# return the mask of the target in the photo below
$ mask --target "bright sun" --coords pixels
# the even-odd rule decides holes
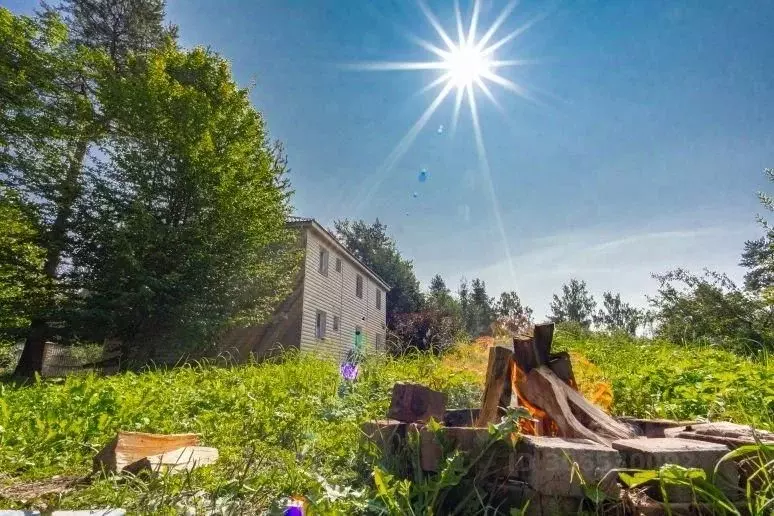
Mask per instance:
[[[475,82],[477,82],[491,73],[490,66],[490,60],[477,48],[464,42],[459,45],[454,47],[444,59],[451,80],[457,88],[464,88],[469,87]]]

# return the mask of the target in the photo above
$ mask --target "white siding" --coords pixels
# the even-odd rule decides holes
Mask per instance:
[[[306,240],[303,312],[301,326],[301,351],[317,352],[339,359],[353,346],[355,326],[362,326],[369,349],[374,350],[377,332],[382,335],[382,342],[386,341],[386,293],[351,257],[312,228],[306,228]],[[321,246],[329,252],[329,263],[335,263],[336,257],[342,260],[342,272],[337,272],[333,266],[329,266],[327,277],[319,272],[319,259]],[[325,311],[327,316],[326,338],[322,340],[315,337],[316,314],[318,310]],[[363,299],[356,297],[356,277],[359,273],[363,277]],[[382,290],[382,300],[381,309],[376,309],[376,289]],[[333,330],[333,316],[338,316],[340,320],[339,331]]]

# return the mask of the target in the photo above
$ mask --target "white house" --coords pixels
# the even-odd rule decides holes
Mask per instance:
[[[265,325],[234,330],[223,337],[220,344],[222,350],[244,358],[250,353],[259,358],[269,355],[281,348],[297,348],[305,352],[319,353],[339,359],[353,346],[358,331],[362,335],[367,347],[373,350],[384,350],[386,334],[386,294],[389,290],[389,285],[341,245],[334,236],[313,219],[293,217],[288,224],[299,231],[299,244],[304,250],[303,261],[295,289],[276,311],[270,322]]]

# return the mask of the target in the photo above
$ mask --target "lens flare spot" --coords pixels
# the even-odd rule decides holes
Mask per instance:
[[[424,183],[427,179],[427,171],[426,169],[422,169],[419,174],[418,177],[419,182],[420,182]]]
[[[419,193],[415,191],[414,193],[413,191],[413,197],[416,198],[417,198],[419,194],[417,194]]]
[[[440,124],[436,132],[440,135],[444,133],[445,128],[443,124]]]

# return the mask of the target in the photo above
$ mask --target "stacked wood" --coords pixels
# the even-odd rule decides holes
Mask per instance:
[[[635,432],[629,427],[615,420],[598,407],[589,402],[577,391],[570,356],[566,353],[551,354],[554,324],[536,324],[532,338],[522,337],[514,339],[513,365],[519,368],[523,374],[517,375],[517,392],[530,403],[544,411],[558,428],[560,437],[584,438],[609,446],[613,440],[635,437]]]
[[[199,439],[197,434],[157,434],[122,431],[94,457],[93,468],[95,472],[107,472],[114,473],[129,472],[136,473],[143,470],[157,471],[161,469],[173,472],[192,469],[197,466],[210,464],[219,458],[217,449],[198,446]]]
[[[495,346],[489,349],[488,365],[481,410],[475,426],[484,427],[497,421],[499,407],[506,407],[510,405],[511,391],[510,383],[513,352],[506,347]]]

